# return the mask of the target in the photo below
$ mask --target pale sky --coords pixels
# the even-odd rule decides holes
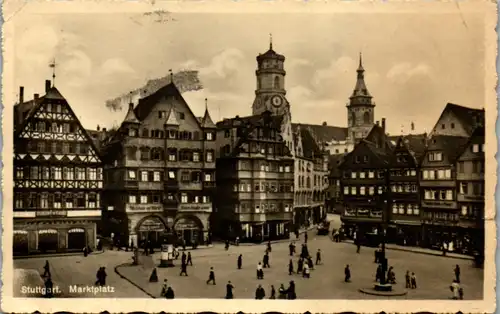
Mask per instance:
[[[273,47],[279,53],[285,55],[286,87],[294,122],[347,126],[346,104],[355,84],[359,51],[363,53],[366,84],[376,103],[375,120],[386,117],[388,132],[400,135],[402,124],[406,130],[414,120],[417,132],[429,131],[447,102],[478,108],[484,107],[484,26],[480,17],[457,10],[457,14],[280,14],[208,14],[178,13],[160,23],[156,17],[139,14],[69,14],[47,15],[18,14],[15,18],[15,94],[21,85],[25,87],[25,99],[31,99],[33,93],[43,94],[44,80],[52,77],[49,62],[55,57],[57,64],[56,86],[67,99],[86,128],[109,127],[122,121],[126,111],[112,112],[104,106],[106,101],[144,85],[148,79],[165,76],[169,70],[198,69],[205,89],[183,94],[195,115],[202,116],[204,108],[204,97],[208,98],[209,109],[214,121],[239,115],[250,115],[255,89],[256,56],[269,48],[269,33],[273,34]]]

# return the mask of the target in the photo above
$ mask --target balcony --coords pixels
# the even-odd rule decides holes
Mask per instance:
[[[456,201],[438,200],[422,200],[422,207],[433,208],[455,209],[457,208],[457,203]]]
[[[456,181],[452,180],[453,179],[443,180],[424,180],[424,179],[420,181],[420,186],[423,187],[448,187],[455,188],[456,186]]]
[[[202,190],[202,183],[200,182],[185,182],[181,181],[179,184],[179,189],[184,190]]]
[[[484,173],[457,173],[457,180],[462,181],[484,181]]]
[[[485,196],[483,195],[472,195],[462,194],[458,194],[457,197],[457,201],[460,202],[484,202],[485,200]]]
[[[180,203],[178,207],[180,212],[205,212],[209,213],[212,212],[212,203]]]

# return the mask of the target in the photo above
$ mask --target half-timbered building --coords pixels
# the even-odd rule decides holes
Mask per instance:
[[[171,240],[167,236],[174,236],[175,241],[192,245],[204,243],[209,235],[209,219],[212,212],[212,198],[215,185],[215,150],[216,128],[206,108],[204,117],[196,117],[174,83],[169,83],[154,93],[139,100],[137,106],[131,103],[125,118],[118,130],[114,131],[103,146],[105,166],[105,213],[109,228],[108,233],[112,232],[123,245],[128,244],[134,246],[141,245],[147,242],[154,247]]]
[[[24,88],[20,87],[19,102],[14,109],[15,128],[14,141],[14,216],[14,254],[57,252],[81,250],[86,246],[93,248],[96,242],[97,224],[101,218],[102,169],[100,156],[91,138],[83,127],[66,99],[50,81],[46,81],[44,96],[35,95],[31,101],[24,101]]]

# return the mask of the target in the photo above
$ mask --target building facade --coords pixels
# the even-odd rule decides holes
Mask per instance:
[[[14,254],[48,253],[55,252],[81,251],[85,247],[95,248],[98,224],[101,219],[101,192],[103,185],[101,158],[92,140],[81,124],[68,102],[50,81],[45,82],[45,96],[34,95],[34,100],[24,102],[24,88],[20,87],[19,102],[14,109],[15,128],[14,141],[14,236],[13,240]]]
[[[240,241],[260,242],[266,240],[283,239],[288,238],[291,230],[294,188],[294,160],[292,155],[281,135],[281,128],[283,116],[273,114],[269,111],[265,111],[261,114],[243,118],[225,119],[217,124],[218,131],[217,140],[219,148],[217,152],[217,209],[214,233],[223,239],[234,239],[239,236]]]
[[[204,117],[196,117],[193,113],[175,85],[170,83],[145,98],[140,99],[136,107],[131,104],[124,120],[119,128],[109,137],[103,148],[105,160],[105,188],[106,216],[109,222],[109,232],[113,232],[123,243],[136,246],[148,242],[156,246],[169,241],[178,241],[191,245],[203,243],[209,239],[209,223],[215,186],[215,166],[216,128],[206,108]],[[167,239],[167,235],[172,236],[173,240]]]
[[[332,213],[338,214],[342,214],[343,210],[341,184],[342,172],[339,167],[344,158],[344,154],[337,154],[333,155],[330,155],[328,165],[329,169],[329,173],[328,177],[329,183],[326,193],[326,200],[325,204],[327,212]]]
[[[459,212],[459,234],[456,245],[457,250],[469,253],[484,251],[484,218],[485,188],[485,147],[484,128],[478,127],[473,133],[469,141],[464,150],[458,159],[456,167],[457,171],[457,185],[458,191],[457,200]]]

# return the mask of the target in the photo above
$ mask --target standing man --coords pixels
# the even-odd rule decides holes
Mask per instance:
[[[193,266],[191,253],[189,252],[188,251],[187,260],[186,264],[188,264],[192,266]]]
[[[266,252],[263,258],[263,267],[266,268],[270,268],[269,259],[269,254],[270,253]]]
[[[346,265],[345,270],[345,280],[343,281],[347,282],[350,282],[351,274],[350,270],[349,265]]]
[[[457,264],[454,270],[455,275],[456,279],[456,282],[459,283],[460,283],[460,268],[458,264]]]
[[[309,232],[305,231],[304,236],[304,243],[307,244],[308,238],[308,233]]]
[[[47,259],[46,262],[43,268],[44,268],[44,272],[42,277],[51,277],[50,268],[49,262]]]
[[[317,265],[321,264],[321,251],[319,248],[316,254],[316,259],[315,264]]]
[[[187,263],[183,262],[182,262],[181,266],[181,270],[180,275],[181,277],[184,273],[185,276],[188,276],[187,271]]]
[[[237,261],[237,265],[238,269],[241,269],[242,265],[242,255],[241,253],[238,257]]]
[[[233,291],[234,287],[231,282],[232,281],[228,281],[228,282],[226,286],[226,294],[225,299],[233,299],[234,295],[233,297]]]
[[[186,261],[187,257],[184,251],[182,254],[181,260],[182,264],[186,264]]]
[[[215,274],[212,266],[210,269],[209,278],[206,283],[209,284],[211,282],[214,284],[212,285],[216,285],[215,278]]]
[[[290,259],[288,267],[289,273],[289,275],[292,275],[294,271],[294,268],[292,259]]]

